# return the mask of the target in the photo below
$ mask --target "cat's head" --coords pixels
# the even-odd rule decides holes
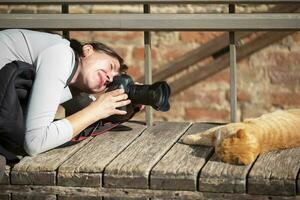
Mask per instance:
[[[216,147],[216,152],[218,156],[222,161],[233,164],[242,164],[247,165],[251,163],[255,160],[259,153],[259,144],[256,138],[248,132],[244,129],[240,129],[236,131],[236,134],[233,134],[223,139]]]

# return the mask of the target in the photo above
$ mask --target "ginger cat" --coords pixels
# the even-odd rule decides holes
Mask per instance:
[[[189,135],[182,139],[182,142],[186,144],[211,146],[215,146],[215,152],[222,161],[234,164],[242,164],[247,165],[253,162],[259,154],[273,150],[283,149],[296,147],[300,147],[300,109],[293,109],[284,111],[280,110],[272,113],[265,114],[258,118],[246,120],[244,122],[236,123],[230,123],[226,125],[215,127],[200,133],[192,135]]]

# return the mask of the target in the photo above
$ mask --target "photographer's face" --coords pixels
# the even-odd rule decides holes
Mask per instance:
[[[119,74],[120,65],[119,61],[115,58],[105,53],[101,52],[95,51],[91,45],[84,45],[83,48],[83,55],[84,55],[81,59],[82,69],[81,73],[83,78],[83,83],[87,92],[90,93],[98,93],[104,91],[106,88],[107,84],[113,80],[113,77]]]

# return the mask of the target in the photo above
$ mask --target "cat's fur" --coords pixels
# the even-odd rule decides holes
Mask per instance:
[[[196,134],[187,136],[181,141],[186,144],[196,144],[215,147],[215,152],[222,161],[234,164],[243,164],[247,165],[253,162],[259,154],[273,150],[283,149],[296,147],[300,147],[300,109],[293,109],[284,111],[280,110],[272,113],[265,114],[258,118],[248,120],[238,123],[230,123],[226,125],[215,127],[203,132]]]

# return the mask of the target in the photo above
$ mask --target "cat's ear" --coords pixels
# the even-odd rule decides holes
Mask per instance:
[[[246,139],[248,136],[245,130],[243,129],[239,129],[238,131],[237,129],[236,136],[237,138],[242,139]]]

